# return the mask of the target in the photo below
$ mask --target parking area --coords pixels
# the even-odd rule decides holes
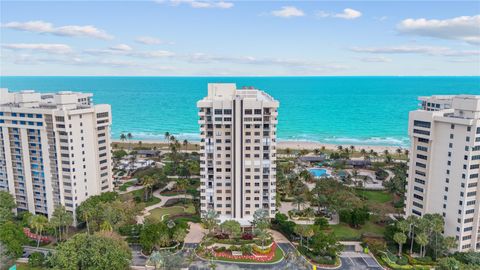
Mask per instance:
[[[376,260],[371,257],[370,255],[361,253],[353,252],[344,252],[341,257],[342,265],[339,269],[342,270],[354,270],[358,269],[365,270],[382,270],[383,268],[378,264]]]

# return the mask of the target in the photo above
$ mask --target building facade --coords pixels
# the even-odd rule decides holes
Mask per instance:
[[[480,250],[480,228],[479,224],[480,198],[479,170],[480,166],[480,96],[459,95],[440,99],[434,96],[430,99],[423,96],[421,109],[409,113],[409,134],[411,143],[405,213],[409,215],[421,216],[427,213],[438,213],[444,216],[445,222],[444,235],[455,237],[458,241],[458,251],[475,250]]]
[[[279,102],[264,92],[256,89],[237,89],[235,84],[208,84],[208,95],[197,103],[199,110],[199,121],[201,136],[200,166],[201,182],[201,211],[204,215],[208,209],[213,209],[218,213],[221,221],[234,219],[246,226],[252,221],[254,212],[259,209],[265,209],[272,218],[275,214],[276,178],[276,131]]]
[[[55,205],[64,205],[66,209],[74,214],[77,206],[90,196],[113,190],[110,139],[111,109],[109,105],[92,105],[92,94],[65,92],[60,92],[53,94],[41,94],[30,90],[18,92],[10,92],[6,89],[0,89],[0,190],[8,191],[14,196],[17,206],[17,211],[28,211],[35,214],[43,214],[51,218]]]

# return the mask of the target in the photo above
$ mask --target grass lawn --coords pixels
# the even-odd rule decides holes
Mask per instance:
[[[142,188],[143,189],[136,190],[123,194],[120,195],[120,199],[123,201],[126,201],[132,198],[139,197],[143,200],[144,194],[144,189]],[[146,207],[159,203],[161,201],[159,198],[152,196],[148,201],[144,202]]]
[[[22,263],[18,263],[15,265],[17,265],[16,269],[19,270],[40,270],[47,269],[47,268],[31,267],[27,264]]]
[[[135,184],[134,181],[129,181],[131,182],[127,182],[121,185],[119,188],[120,191],[126,191],[128,187],[133,186]]]
[[[385,203],[389,202],[393,200],[393,195],[387,192],[384,191],[360,190],[355,191],[360,195],[365,197],[369,202],[374,203]]]
[[[195,208],[192,204],[188,204],[184,206],[186,207],[180,206],[175,206],[162,208],[158,208],[151,211],[150,212],[152,217],[154,217],[160,220],[161,220],[164,215],[169,215],[190,214],[194,214],[195,212]]]
[[[363,225],[358,229],[351,228],[348,224],[342,223],[335,225],[331,225],[331,229],[335,234],[341,241],[354,240],[360,240],[363,233],[367,233],[379,235],[383,236],[385,228],[374,223],[369,221],[364,225]]]

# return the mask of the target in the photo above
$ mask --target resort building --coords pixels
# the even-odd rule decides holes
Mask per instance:
[[[18,92],[10,92],[6,89],[0,89],[0,190],[8,191],[14,196],[17,206],[17,211],[28,211],[35,214],[43,214],[51,218],[55,205],[64,205],[66,209],[74,214],[77,206],[90,196],[113,190],[110,139],[111,110],[109,105],[92,105],[92,94],[65,92],[60,92],[53,94],[41,94],[30,90]]]
[[[460,95],[452,96],[449,100],[443,99],[440,107],[428,105],[409,114],[409,134],[411,142],[405,214],[421,216],[427,213],[438,213],[444,216],[445,222],[444,235],[456,237],[459,251],[474,250],[480,250],[480,228],[479,224],[480,208],[479,172],[480,164],[480,96]],[[432,96],[432,99],[425,98],[421,100],[431,104],[438,104],[438,98]],[[440,109],[447,104],[452,104],[449,108]],[[435,111],[430,107],[436,107]]]
[[[237,89],[235,84],[208,84],[208,95],[197,103],[199,110],[199,122],[201,134],[200,170],[201,178],[201,211],[203,216],[209,208],[215,210],[219,215],[221,221],[232,219],[239,221],[241,225],[248,226],[252,220],[254,212],[259,209],[264,209],[273,217],[275,213],[276,179],[276,141],[277,109],[280,103],[264,92],[253,88],[245,89]]]

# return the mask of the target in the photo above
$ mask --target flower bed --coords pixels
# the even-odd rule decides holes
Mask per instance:
[[[225,251],[219,252],[212,250],[213,253],[215,257],[220,259],[224,258],[234,260],[249,260],[259,262],[269,262],[273,260],[275,256],[275,254],[277,247],[276,243],[273,243],[268,253],[262,254],[255,251],[250,255],[246,255],[234,256],[231,251]]]
[[[36,234],[31,232],[29,228],[23,228],[23,231],[26,236],[30,239],[36,240],[37,241],[39,237],[40,236]],[[40,238],[40,242],[46,244],[51,242],[50,238],[46,236],[41,236]]]

